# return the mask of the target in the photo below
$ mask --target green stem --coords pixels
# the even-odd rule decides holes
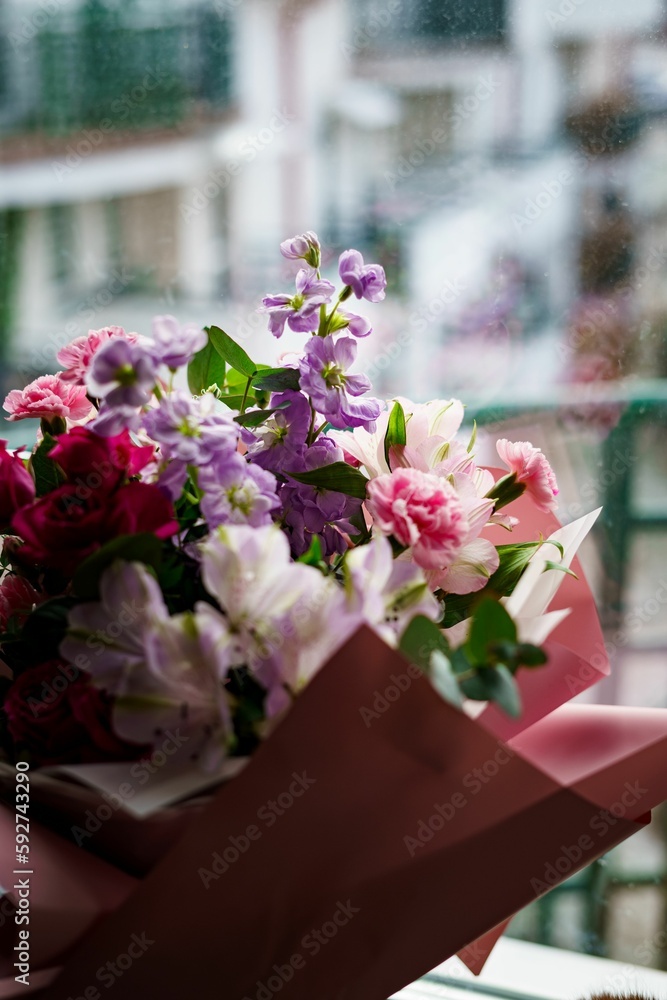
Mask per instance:
[[[248,396],[251,386],[252,380],[254,376],[248,378],[241,403],[240,414],[244,414]]]
[[[311,416],[308,434],[307,437],[307,442],[308,446],[312,445],[314,438],[313,436],[316,417],[316,413],[311,403],[310,405],[311,409]]]

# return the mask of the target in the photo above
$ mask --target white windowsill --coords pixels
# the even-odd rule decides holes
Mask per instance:
[[[393,995],[392,1000],[423,1000],[437,998],[445,1000],[479,1000],[483,996],[500,1000],[522,1000],[532,998],[543,1000],[575,1000],[604,992],[620,996],[635,993],[659,1000],[667,1000],[667,973],[620,962],[597,958],[559,949],[503,938],[498,943],[480,976],[475,978],[456,957],[440,965],[427,977]]]

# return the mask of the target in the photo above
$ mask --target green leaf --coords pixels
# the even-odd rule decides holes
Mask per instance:
[[[515,473],[509,473],[497,481],[485,496],[496,500],[494,509],[497,511],[522,496],[526,488],[524,484],[518,481]]]
[[[209,334],[209,340],[206,346],[194,356],[188,365],[187,370],[188,387],[193,395],[201,395],[210,387],[214,385],[221,387],[225,382],[226,366],[224,361],[211,342]]]
[[[243,402],[244,397],[240,394],[225,394],[220,397],[220,401],[226,406],[232,410],[239,411]],[[255,401],[253,397],[249,395],[245,402],[251,402],[251,403]]]
[[[492,574],[487,585],[489,590],[502,596],[507,596],[513,592],[531,557],[540,546],[540,542],[525,542],[497,546],[500,561],[498,569]]]
[[[52,435],[45,433],[42,441],[30,459],[30,465],[35,481],[37,497],[41,497],[56,489],[65,482],[65,477],[55,461],[49,457],[49,453],[56,445],[56,440]]]
[[[449,660],[450,649],[446,638],[441,630],[434,622],[422,615],[415,616],[405,630],[400,640],[399,649],[409,660],[426,672],[430,670],[433,652],[438,652]]]
[[[234,419],[239,425],[249,427],[257,427],[274,414],[284,409],[290,405],[289,403],[282,403],[277,407],[270,409],[261,409],[248,411],[242,414],[237,415]]]
[[[297,474],[290,472],[290,477],[300,482],[318,488],[340,493],[360,499],[365,499],[368,480],[361,472],[344,462],[337,462],[320,468]]]
[[[441,650],[435,650],[431,655],[429,672],[433,685],[443,698],[450,703],[459,708],[463,706],[463,696],[449,659]]]
[[[482,665],[488,662],[489,651],[488,647],[497,643],[506,642],[515,643],[517,638],[516,626],[513,620],[502,604],[490,597],[484,599],[475,607],[466,648],[469,659],[475,665]]]
[[[476,420],[473,420],[473,428],[471,436],[469,443],[467,447],[467,451],[469,454],[472,453],[476,443],[477,437],[478,428]]]
[[[319,567],[323,561],[323,557],[321,544],[319,536],[314,535],[309,548],[310,549],[297,559],[297,562],[312,566]]]
[[[578,579],[577,574],[568,567],[567,567],[562,564],[547,560],[544,566],[543,572],[552,571],[559,571]]]
[[[270,392],[278,392],[290,390],[298,390],[300,386],[300,375],[298,370],[293,368],[270,368],[259,372],[253,379],[253,386],[254,388]]]
[[[254,377],[258,371],[258,367],[251,359],[241,346],[234,341],[231,337],[218,327],[212,325],[208,330],[210,340],[218,354],[233,368],[247,377]]]
[[[117,560],[132,562],[139,562],[157,569],[162,559],[162,542],[151,533],[142,533],[133,535],[124,535],[112,540],[88,557],[79,567],[74,576],[73,585],[76,594],[84,600],[90,601],[99,600],[99,581],[104,572]]]
[[[403,447],[407,444],[406,427],[406,420],[403,408],[399,401],[395,401],[390,414],[384,441],[384,454],[388,465],[390,464],[389,460],[390,448],[396,446]]]
[[[516,647],[515,656],[516,661],[519,666],[530,668],[539,667],[548,662],[548,657],[544,650],[537,646],[526,643],[521,643]]]
[[[499,664],[492,668],[484,668],[479,671],[480,678],[483,682],[488,693],[488,699],[499,705],[511,718],[518,718],[521,714],[522,708],[520,694],[516,681],[507,667],[503,664]]]
[[[66,636],[69,612],[76,603],[73,597],[65,598],[59,597],[47,601],[36,608],[27,619],[22,631],[22,639],[27,643],[40,649],[44,660],[56,655],[60,644]]]
[[[445,610],[442,625],[443,628],[449,628],[470,617],[475,603],[479,599],[479,594],[472,593],[464,595],[447,595],[445,599]]]

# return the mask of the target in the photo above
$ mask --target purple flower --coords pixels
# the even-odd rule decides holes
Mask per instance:
[[[283,520],[289,535],[293,554],[297,557],[307,551],[314,536],[319,536],[324,556],[347,550],[347,543],[341,532],[356,533],[357,529],[348,520],[361,510],[361,501],[337,492],[290,482],[281,489],[280,498],[283,505]],[[337,462],[344,461],[343,451],[330,439],[323,435],[300,456],[285,473],[313,470]]]
[[[319,240],[316,234],[310,230],[301,235],[296,236],[281,243],[280,248],[281,253],[285,258],[294,260],[303,259],[314,269],[319,268],[321,261],[321,248]]]
[[[152,334],[154,343],[151,347],[151,352],[154,359],[158,364],[162,363],[175,370],[188,364],[194,355],[205,347],[208,341],[208,334],[195,324],[191,323],[181,327],[176,318],[170,315],[161,315],[153,318],[152,325]]]
[[[378,302],[384,299],[387,281],[384,270],[380,265],[372,264],[366,266],[360,252],[352,249],[342,253],[339,259],[339,274],[342,281],[351,288],[358,299],[364,298],[371,302]]]
[[[91,430],[102,437],[112,437],[121,433],[125,430],[136,431],[140,430],[141,419],[136,407],[124,406],[115,407],[102,403],[98,415],[86,425]]]
[[[166,467],[158,476],[156,481],[158,486],[165,495],[174,503],[180,498],[188,476],[187,463],[180,461],[174,460],[167,463]]]
[[[121,338],[115,338],[108,341],[97,351],[86,375],[86,384],[89,394],[105,401],[107,407],[128,407],[135,408],[143,406],[150,400],[156,381],[156,367],[154,361],[146,347],[140,343],[131,343]]]
[[[291,329],[297,332],[315,332],[319,325],[319,306],[329,303],[335,288],[329,281],[318,278],[314,270],[303,268],[296,275],[296,293],[293,297],[285,294],[264,297],[263,301],[264,311],[269,314],[269,328],[272,334],[278,338],[283,334],[286,321]]]
[[[271,395],[269,406],[273,408],[289,403],[284,409],[280,409],[268,420],[255,430],[256,443],[250,446],[249,451],[252,461],[268,470],[280,472],[297,458],[304,450],[311,419],[311,411],[308,401],[304,395],[297,391],[286,391]]]
[[[357,399],[370,389],[370,382],[365,375],[347,375],[346,371],[356,358],[357,346],[353,337],[343,336],[336,340],[331,335],[324,338],[314,337],[307,343],[305,355],[300,363],[301,387],[310,397],[313,406],[334,428],[363,427],[371,433],[375,428],[375,422],[381,410],[380,402],[373,398],[362,400]]]
[[[163,457],[174,459],[200,467],[220,456],[227,457],[236,452],[239,428],[234,422],[230,411],[218,411],[216,398],[209,394],[194,398],[180,392],[174,392],[162,400],[159,405],[144,415],[144,428],[152,439],[160,443]]]
[[[228,458],[211,463],[199,471],[199,487],[205,492],[201,504],[202,512],[211,530],[223,524],[247,524],[255,528],[272,523],[271,512],[280,506],[280,501],[276,493],[277,483],[275,476],[261,468],[249,463],[237,452]]]
[[[364,317],[344,311],[339,309],[335,315],[345,321],[345,328],[349,333],[358,338],[363,338],[369,336],[372,332],[372,327],[368,319]]]

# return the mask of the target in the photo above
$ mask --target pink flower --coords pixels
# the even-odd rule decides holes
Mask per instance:
[[[137,342],[139,336],[134,333],[127,333],[122,327],[111,326],[96,330],[90,330],[87,336],[77,338],[58,352],[57,359],[66,371],[60,373],[63,381],[81,386],[85,385],[85,377],[93,358],[101,346],[109,340],[115,338],[121,338],[131,343]]]
[[[88,417],[93,407],[87,398],[85,388],[67,384],[61,377],[62,373],[40,376],[23,390],[11,390],[4,402],[4,408],[10,415],[7,419],[13,421],[29,418],[48,420],[57,417],[76,421]]]
[[[455,489],[449,482],[412,468],[399,468],[390,475],[381,475],[368,484],[369,508],[376,524],[384,534],[393,535],[401,545],[412,548],[414,562],[426,569],[443,569],[454,563],[469,535],[470,526],[462,503]]]
[[[519,483],[523,483],[538,508],[545,512],[555,511],[557,505],[555,498],[559,493],[555,475],[546,457],[540,449],[527,442],[511,442],[506,439],[499,439],[496,446],[499,457],[515,476]]]
[[[41,603],[44,599],[25,578],[14,575],[8,575],[0,581],[0,632],[7,629],[10,619],[15,618],[17,624],[21,626],[36,604]]]

